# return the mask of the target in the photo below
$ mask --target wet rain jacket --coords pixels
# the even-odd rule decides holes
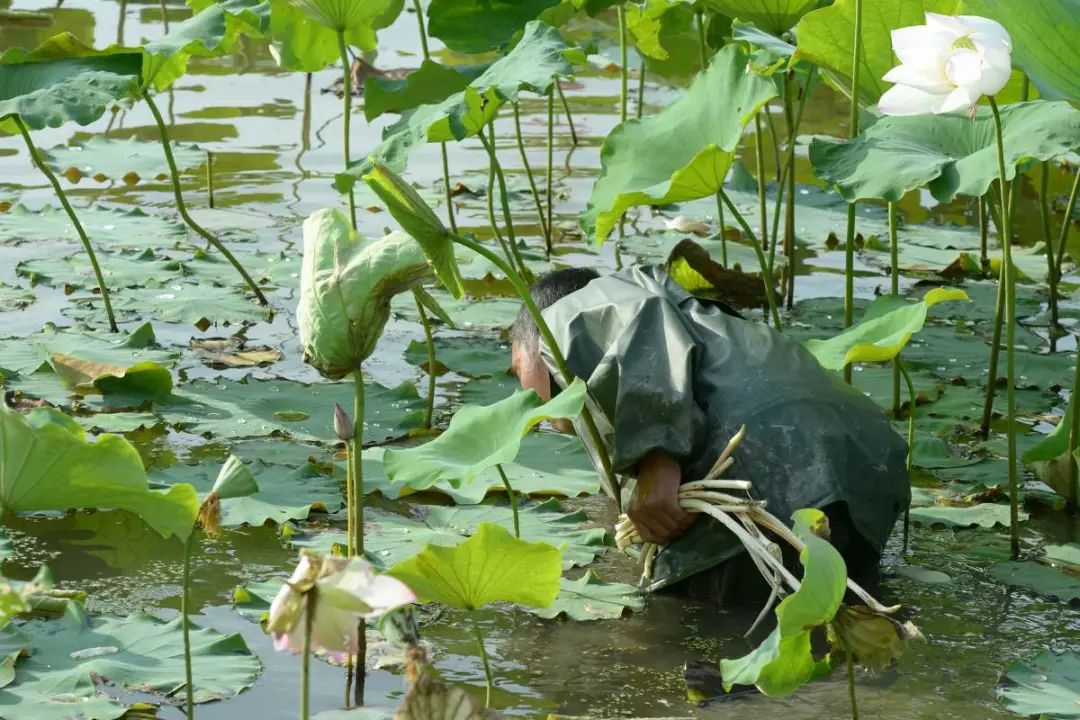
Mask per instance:
[[[639,461],[653,449],[663,450],[681,462],[684,483],[704,477],[732,435],[745,423],[748,431],[725,477],[751,480],[755,497],[766,500],[769,511],[786,522],[796,509],[846,502],[854,529],[879,555],[898,517],[910,500],[910,487],[905,468],[906,446],[877,405],[823,369],[804,347],[767,326],[728,315],[714,305],[693,297],[657,266],[643,266],[602,277],[551,305],[542,312],[567,360],[571,373],[587,381],[590,403],[618,474],[632,476]],[[742,545],[717,521],[702,515],[686,533],[657,554],[650,590],[656,590],[715,566],[741,552]],[[624,508],[633,488],[633,477],[620,477]],[[541,349],[554,378],[559,379],[546,347]]]

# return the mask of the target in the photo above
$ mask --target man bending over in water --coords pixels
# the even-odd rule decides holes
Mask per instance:
[[[745,424],[747,431],[726,477],[751,480],[754,497],[767,501],[769,511],[785,522],[800,507],[820,507],[829,518],[832,542],[844,556],[852,579],[872,587],[885,541],[910,500],[905,443],[892,429],[885,415],[873,402],[823,369],[804,347],[764,324],[744,320],[725,306],[692,296],[657,266],[644,266],[601,277],[589,269],[557,270],[542,277],[531,291],[574,375],[587,382],[592,406],[598,410],[615,471],[622,479],[623,506],[645,541],[664,546],[655,559],[649,591],[677,584],[693,596],[727,602],[756,601],[768,591],[738,540],[714,518],[686,513],[678,503],[679,485],[705,477],[729,439]],[[545,401],[558,391],[558,374],[530,316],[523,310],[512,329],[512,366],[524,388],[535,390]]]

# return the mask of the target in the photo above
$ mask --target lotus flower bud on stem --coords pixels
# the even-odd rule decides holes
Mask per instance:
[[[349,415],[339,404],[335,403],[333,414],[333,428],[336,435],[342,442],[347,442],[353,439],[355,431],[354,425]]]

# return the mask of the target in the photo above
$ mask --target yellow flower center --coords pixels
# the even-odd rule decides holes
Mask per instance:
[[[951,50],[958,50],[963,49],[973,51],[977,51],[977,48],[970,36],[964,36],[954,41],[951,46]]]

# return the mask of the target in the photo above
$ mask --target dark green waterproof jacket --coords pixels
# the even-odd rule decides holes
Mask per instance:
[[[767,326],[728,315],[714,305],[691,296],[659,267],[645,266],[597,279],[543,311],[572,373],[588,382],[590,403],[618,474],[632,476],[640,459],[656,448],[680,460],[684,482],[704,478],[731,436],[745,423],[747,433],[725,477],[751,480],[755,497],[766,500],[769,511],[786,522],[794,510],[845,502],[855,529],[879,555],[894,525],[911,498],[905,466],[906,446],[877,405],[823,369],[804,347]],[[656,590],[719,564],[742,550],[734,535],[710,517],[701,516],[684,536],[660,550],[648,590]],[[545,360],[557,378],[547,347],[541,347]],[[624,508],[632,482],[623,481]]]

